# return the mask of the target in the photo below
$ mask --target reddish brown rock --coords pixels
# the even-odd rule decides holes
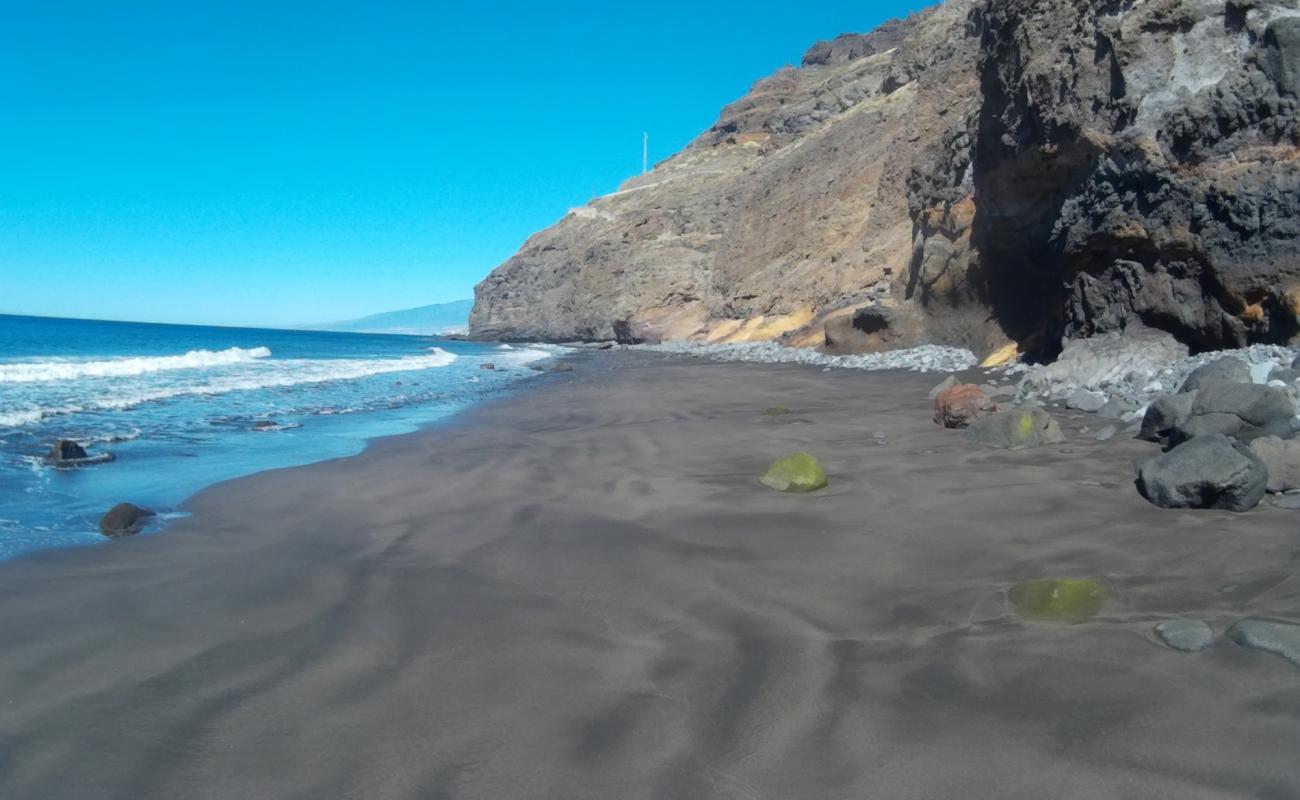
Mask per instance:
[[[933,417],[935,423],[948,428],[965,428],[978,417],[996,413],[997,407],[993,400],[976,384],[958,384],[943,391],[935,397]]]

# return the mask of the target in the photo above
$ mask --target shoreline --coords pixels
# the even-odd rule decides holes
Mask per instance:
[[[1292,513],[1265,506],[1248,513],[1158,510],[1133,490],[1130,461],[1155,452],[1154,445],[1118,437],[1102,443],[1076,432],[1092,415],[1058,411],[1068,442],[1027,451],[986,450],[932,424],[926,394],[943,374],[714,362],[615,352],[579,355],[577,371],[472,407],[418,431],[373,439],[359,455],[243,476],[196,492],[164,536],[133,537],[105,547],[38,551],[0,564],[0,739],[8,752],[0,790],[7,797],[132,796],[598,797],[1121,796],[1210,798],[1300,791],[1300,769],[1290,752],[1300,671],[1283,659],[1220,640],[1204,653],[1179,654],[1154,640],[1154,622],[1188,613],[1208,620],[1218,633],[1240,616],[1300,618],[1299,554]],[[1113,597],[1096,621],[1075,625],[1023,622],[1007,611],[1006,587],[1039,576],[1101,579]],[[803,449],[824,460],[831,486],[806,497],[769,492],[756,480],[770,461]],[[780,404],[794,412],[774,419],[761,411]]]

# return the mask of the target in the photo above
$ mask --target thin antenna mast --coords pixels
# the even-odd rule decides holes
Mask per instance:
[[[643,160],[642,175],[646,174],[648,171],[648,131],[643,134]]]

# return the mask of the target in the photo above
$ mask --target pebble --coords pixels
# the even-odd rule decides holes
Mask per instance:
[[[1106,441],[1114,437],[1117,432],[1115,425],[1108,425],[1095,433],[1093,438],[1099,441]]]
[[[1165,644],[1174,649],[1186,652],[1196,652],[1209,646],[1214,640],[1213,630],[1204,622],[1198,619],[1181,618],[1164,621],[1155,626],[1155,633]]]
[[[1252,619],[1243,619],[1233,624],[1226,633],[1227,637],[1241,646],[1262,650],[1280,655],[1300,668],[1300,625]]]
[[[1271,499],[1272,504],[1279,508],[1291,510],[1300,509],[1300,495],[1292,494],[1286,494],[1284,495],[1274,495]]]

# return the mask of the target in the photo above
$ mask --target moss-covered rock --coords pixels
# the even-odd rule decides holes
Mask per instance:
[[[1041,579],[1018,583],[1010,589],[1008,596],[1013,608],[1023,617],[1068,622],[1081,622],[1095,617],[1106,603],[1108,596],[1106,588],[1095,581],[1083,579]]]
[[[828,485],[827,477],[823,467],[815,457],[805,452],[801,452],[780,459],[773,463],[759,481],[765,485],[778,491],[799,493],[816,491]]]
[[[966,437],[983,444],[1010,449],[1030,448],[1048,444],[1063,442],[1065,438],[1057,423],[1046,412],[1036,408],[1026,408],[997,413],[977,419],[966,429]]]

